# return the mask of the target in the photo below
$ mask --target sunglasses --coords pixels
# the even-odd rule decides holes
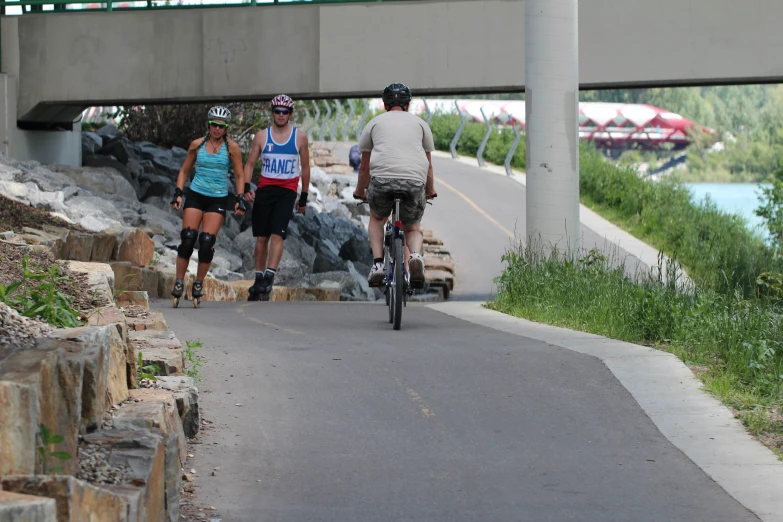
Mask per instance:
[[[210,126],[218,128],[227,128],[228,124],[224,123],[217,122],[213,121],[210,120],[209,122]]]
[[[291,113],[291,111],[287,109],[281,109],[277,108],[272,111],[276,114],[285,115],[287,115]]]

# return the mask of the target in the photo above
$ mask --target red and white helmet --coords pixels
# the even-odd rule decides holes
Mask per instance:
[[[281,107],[289,108],[292,112],[294,109],[294,101],[288,96],[284,94],[280,94],[272,99],[270,103],[270,108]]]

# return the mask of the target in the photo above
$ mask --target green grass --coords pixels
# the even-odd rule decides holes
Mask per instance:
[[[749,230],[743,218],[720,211],[710,200],[700,204],[692,204],[689,191],[677,179],[667,179],[661,182],[651,182],[640,179],[632,169],[617,167],[605,161],[600,154],[588,145],[582,144],[580,152],[580,197],[583,203],[627,231],[682,263],[686,271],[701,287],[723,293],[732,293],[738,288],[748,297],[756,290],[756,280],[762,272],[783,272],[783,263],[765,243],[762,238]]]

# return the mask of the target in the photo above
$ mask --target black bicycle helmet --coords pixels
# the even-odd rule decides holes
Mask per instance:
[[[385,105],[390,108],[395,106],[404,107],[408,105],[411,101],[412,97],[410,89],[405,85],[401,83],[392,83],[384,89],[382,98]]]

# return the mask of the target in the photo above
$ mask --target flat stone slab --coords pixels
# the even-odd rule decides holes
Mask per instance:
[[[168,326],[162,313],[152,311],[140,306],[131,305],[131,306],[122,307],[121,310],[126,318],[129,330],[137,331],[148,330],[168,331]]]
[[[184,351],[181,343],[171,331],[163,331],[148,330],[144,331],[130,331],[128,344],[135,353],[142,353],[143,365],[154,364],[159,366],[162,375],[184,375]]]
[[[273,286],[269,301],[340,301],[340,288],[310,287],[295,287]],[[247,301],[248,295],[248,289],[254,284],[254,280],[241,280],[230,282],[236,292],[236,301]]]
[[[51,498],[56,502],[57,522],[127,522],[127,517],[123,516],[127,511],[124,499],[109,491],[70,476],[62,475],[35,475],[31,476],[11,475],[2,478],[2,488],[6,491]]]
[[[0,491],[0,521],[5,522],[57,522],[56,511],[56,503],[54,499],[5,491]]]

